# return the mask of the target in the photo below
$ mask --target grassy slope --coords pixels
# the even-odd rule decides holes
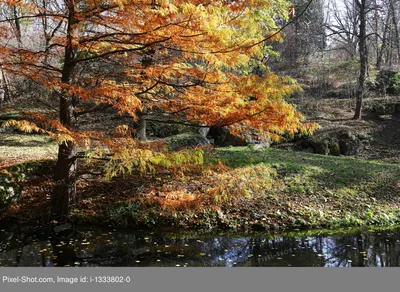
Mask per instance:
[[[172,226],[183,228],[194,228],[262,229],[288,229],[317,227],[334,228],[349,226],[378,225],[388,225],[400,223],[400,165],[341,157],[326,156],[272,149],[258,151],[245,147],[216,149],[206,155],[206,162],[204,168],[185,172],[184,175],[172,176],[161,173],[148,177],[131,176],[124,179],[116,179],[108,183],[96,182],[97,190],[88,186],[82,195],[83,203],[73,211],[74,218],[88,223],[113,223],[121,225]],[[217,162],[222,161],[223,165]]]
[[[316,155],[307,153],[268,149],[264,151],[255,151],[247,148],[229,148],[217,150],[212,160],[220,159],[228,166],[239,169],[249,169],[258,167],[258,171],[269,170],[272,182],[270,187],[264,189],[259,200],[265,203],[265,208],[269,210],[266,221],[273,225],[292,227],[299,226],[323,226],[334,227],[352,225],[377,224],[388,224],[400,221],[400,165],[383,163],[375,161],[367,161],[351,158]],[[262,217],[266,212],[260,208],[260,212]]]
[[[205,165],[192,171],[185,171],[183,175],[173,175],[169,172],[162,172],[144,177],[136,175],[124,178],[117,178],[110,182],[106,182],[100,177],[93,180],[79,181],[78,191],[81,195],[80,203],[73,209],[72,216],[83,223],[92,223],[128,225],[137,224],[151,226],[155,224],[168,226],[212,228],[219,227],[234,229],[286,229],[320,227],[337,228],[342,226],[385,225],[400,223],[400,164],[369,161],[351,158],[327,156],[273,149],[259,151],[246,147],[216,148],[205,154]],[[46,194],[40,190],[51,190],[51,170],[49,175],[42,178],[43,186],[38,188],[33,192],[26,191],[20,204],[12,208],[22,213],[24,218],[37,215],[32,207],[36,201],[42,215]],[[3,134],[7,141],[25,143],[25,139],[30,138],[28,147],[14,146],[7,146],[7,153],[26,155],[33,153],[53,153],[42,145],[52,145],[42,136],[11,135]],[[35,181],[29,185],[37,185],[42,183]]]
[[[266,222],[277,227],[314,226],[322,226],[335,227],[351,225],[378,224],[388,224],[398,222],[400,218],[400,165],[392,164],[341,157],[336,157],[297,152],[269,149],[265,151],[254,151],[248,148],[228,148],[217,150],[214,158],[219,158],[227,165],[233,168],[247,169],[257,167],[262,170],[272,170],[272,183],[270,188],[265,189],[264,198],[265,208],[269,209]],[[260,213],[266,213],[261,208]]]

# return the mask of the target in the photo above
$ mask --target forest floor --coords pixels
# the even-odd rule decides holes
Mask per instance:
[[[388,114],[380,107],[377,115],[370,104],[382,105],[383,100],[366,100],[366,117],[361,121],[351,120],[352,113],[350,101],[333,99],[303,103],[299,107],[309,118],[318,121],[322,127],[319,131],[332,127],[346,127],[370,132],[373,138],[368,148],[354,157],[330,156],[276,149],[256,150],[251,147],[236,147],[205,149],[204,164],[187,169],[161,170],[155,174],[141,175],[137,174],[124,177],[118,177],[108,182],[101,176],[94,174],[102,165],[89,165],[82,161],[77,189],[79,195],[71,211],[71,219],[79,223],[150,227],[159,226],[182,228],[271,229],[284,229],[324,227],[335,228],[344,226],[385,225],[400,223],[400,118],[395,114]],[[42,220],[48,213],[49,200],[52,188],[52,176],[56,151],[54,143],[41,136],[10,133],[3,131],[0,135],[0,160],[4,167],[2,173],[10,178],[7,182],[15,183],[16,189],[22,185],[19,201],[1,214],[0,219],[31,221]],[[37,159],[47,159],[23,164],[17,163]],[[388,105],[399,100],[395,98],[387,101]],[[29,171],[29,178],[20,174]]]

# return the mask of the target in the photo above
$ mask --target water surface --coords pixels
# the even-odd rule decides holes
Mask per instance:
[[[243,266],[262,267],[270,266],[283,267],[291,266],[304,267],[335,267],[400,266],[400,229],[372,231],[340,232],[335,234],[325,231],[317,231],[318,235],[308,236],[303,233],[272,235],[265,233],[260,233],[249,235],[219,235],[188,233],[178,234],[155,231],[141,231],[121,229],[92,227],[79,227],[66,237],[56,236],[45,227],[28,228],[21,226],[6,227],[0,231],[0,266],[18,267],[43,266],[106,266],[143,267],[147,266],[164,267],[206,267],[217,266],[228,267]]]

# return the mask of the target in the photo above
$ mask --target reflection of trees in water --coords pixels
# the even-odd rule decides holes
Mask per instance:
[[[400,241],[396,243],[396,238],[400,239],[400,231],[393,232],[376,232],[365,234],[324,236],[293,238],[284,236],[270,239],[261,236],[257,237],[231,238],[224,237],[184,238],[177,236],[158,236],[147,233],[111,232],[99,229],[76,232],[76,236],[62,242],[51,237],[43,230],[35,231],[34,234],[15,230],[7,232],[7,236],[10,246],[5,252],[0,253],[0,265],[13,266],[63,266],[67,265],[96,266],[212,266],[335,266],[339,267],[348,266],[400,266]]]
[[[368,266],[376,266],[380,267],[389,266],[399,266],[400,246],[396,242],[396,238],[400,238],[400,234],[398,231],[395,233],[385,232],[374,232],[367,234],[356,234],[351,236],[347,235],[337,235],[323,238],[323,252],[325,259],[325,266],[334,266],[338,267],[349,266],[357,266],[361,267]]]

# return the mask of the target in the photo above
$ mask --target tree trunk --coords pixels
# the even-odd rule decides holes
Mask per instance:
[[[389,26],[390,18],[390,11],[388,11],[386,17],[384,25],[384,30],[382,40],[382,44],[380,50],[377,49],[379,52],[377,57],[376,66],[375,66],[377,70],[380,70],[382,65],[383,57],[386,50],[388,39]]]
[[[70,141],[59,145],[58,158],[56,165],[54,190],[52,200],[52,216],[67,216],[69,213],[69,204],[71,199],[75,199],[76,195],[76,182],[77,164],[76,153],[77,151],[75,142]],[[60,97],[60,120],[62,124],[70,129],[74,129],[74,117],[75,107],[72,97]]]
[[[147,123],[145,117],[146,117],[145,113],[141,113],[139,117],[139,125],[137,131],[137,139],[141,141],[145,141],[147,140],[146,131]]]
[[[3,89],[4,85],[3,74],[1,74],[0,77],[0,107],[2,107],[3,103],[5,100],[5,90]]]
[[[15,29],[15,33],[17,37],[19,47],[21,45],[22,41],[22,36],[20,22],[18,15],[18,12],[16,7],[14,5],[13,10],[13,15],[15,20],[14,21]]]
[[[53,195],[52,200],[52,216],[68,216],[69,212],[69,203],[70,199],[76,197],[76,172],[77,168],[76,157],[76,146],[74,142],[70,142],[59,145],[59,149],[58,158],[56,166],[55,179],[55,186]]]
[[[75,142],[69,141],[60,145],[59,144],[58,159],[56,164],[54,189],[53,191],[51,203],[51,208],[52,216],[68,216],[69,212],[69,203],[71,198],[74,199],[76,195],[76,188],[77,166],[76,153],[77,151]],[[74,54],[72,26],[75,21],[75,14],[74,1],[69,0],[68,3],[69,15],[67,33],[67,38],[68,42],[65,47],[64,60],[64,68],[63,66],[61,81],[67,84],[71,82],[72,73],[75,67],[74,59],[75,53]],[[59,111],[60,113],[60,122],[69,129],[73,130],[75,127],[74,123],[75,115],[75,106],[74,97],[70,96],[66,93],[62,93],[60,97]]]
[[[389,2],[391,11],[392,13],[392,19],[394,31],[394,36],[395,44],[397,52],[397,57],[396,62],[398,65],[400,58],[400,39],[398,27],[397,22],[396,13],[394,5],[393,0],[390,0]]]
[[[3,105],[5,92],[4,90],[0,88],[0,107],[4,106]]]
[[[366,42],[366,0],[357,1],[359,8],[360,21],[359,44],[360,68],[360,72],[357,89],[356,96],[356,107],[355,112],[354,119],[361,119],[363,99],[365,90],[365,83],[368,64],[368,54]]]
[[[1,74],[2,86],[1,86],[4,91],[4,102],[10,102],[11,100],[11,94],[10,92],[8,79],[5,73],[4,74],[4,70],[1,70]]]

